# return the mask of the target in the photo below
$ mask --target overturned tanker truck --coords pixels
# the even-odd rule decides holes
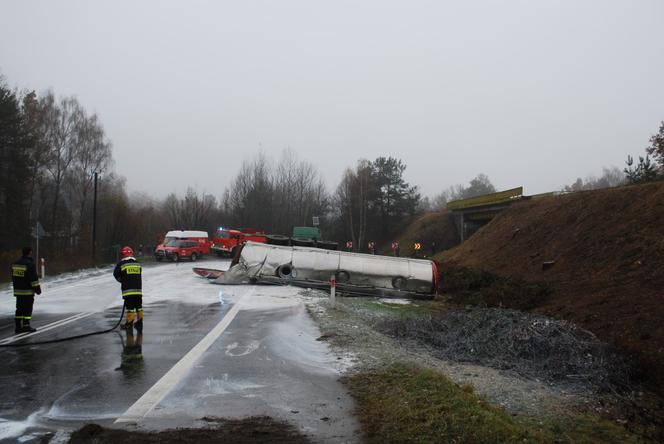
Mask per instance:
[[[228,271],[213,273],[197,273],[209,278],[213,284],[281,284],[324,289],[330,287],[334,277],[337,292],[353,295],[373,295],[387,297],[411,297],[425,299],[433,298],[439,286],[439,275],[435,262],[428,260],[373,255],[305,247],[293,247],[251,242],[247,242],[236,256]]]

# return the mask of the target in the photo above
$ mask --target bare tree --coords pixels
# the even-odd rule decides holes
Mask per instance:
[[[44,105],[44,101],[39,99],[35,91],[31,91],[24,96],[23,101],[23,114],[25,118],[25,126],[28,134],[32,141],[27,152],[29,170],[28,177],[29,188],[28,186],[27,206],[31,225],[37,218],[43,207],[45,200],[38,198],[44,194],[45,176],[45,167],[48,160],[49,152],[49,148],[46,135],[47,128],[43,123],[46,110]],[[40,193],[38,197],[37,193],[38,189]]]
[[[42,100],[42,105],[44,109],[44,133],[50,149],[46,168],[52,179],[53,198],[51,216],[51,230],[56,233],[59,227],[57,220],[61,196],[62,186],[69,169],[78,154],[79,145],[80,127],[84,120],[84,112],[77,100],[72,97],[62,99],[58,105],[53,94],[50,90]]]
[[[315,166],[306,160],[298,160],[296,154],[288,150],[283,153],[277,165],[274,177],[274,213],[278,223],[275,229],[286,233],[291,231],[293,226],[310,225],[312,216],[321,215],[327,212],[328,201],[325,183]]]
[[[223,206],[226,213],[233,219],[232,223],[244,226],[252,226],[263,230],[287,234],[291,232],[293,226],[310,224],[313,215],[322,215],[327,212],[328,201],[325,183],[317,169],[310,162],[298,160],[296,154],[286,149],[275,166],[268,157],[261,153],[251,161],[245,161],[229,189],[224,193]]]
[[[181,218],[181,205],[179,200],[175,194],[171,192],[166,198],[163,203],[163,210],[168,220],[171,227],[182,227],[184,222]]]
[[[106,139],[103,127],[94,113],[91,117],[84,116],[77,130],[77,153],[66,177],[67,191],[70,195],[70,199],[77,209],[77,214],[74,214],[72,232],[78,233],[86,221],[90,219],[89,209],[91,202],[91,193],[93,186],[93,176],[95,172],[100,173],[107,170],[112,162],[111,153],[111,143]]]
[[[274,191],[274,206],[275,210],[274,217],[274,225],[272,229],[278,232],[287,232],[289,226],[292,226],[293,214],[293,210],[296,204],[292,197],[292,193],[296,186],[297,166],[297,158],[294,152],[290,150],[284,150],[276,166],[273,179]]]
[[[200,196],[191,188],[189,188],[181,205],[182,214],[181,219],[184,220],[185,227],[189,229],[194,229],[207,230],[206,226],[210,212],[216,207],[216,200],[215,196],[202,194]]]
[[[584,179],[578,178],[573,184],[563,187],[561,191],[573,192],[577,191],[598,189],[614,187],[622,185],[626,182],[626,174],[617,167],[613,166],[608,168],[604,166],[602,175],[599,177],[593,176],[589,176]]]
[[[244,225],[251,225],[265,228],[270,226],[273,190],[269,161],[262,152],[251,162],[247,161],[243,163],[230,188],[227,204],[230,210],[235,216],[236,223]]]
[[[356,166],[355,171],[349,168],[345,170],[344,174],[335,194],[335,204],[339,210],[340,216],[345,225],[345,231],[352,241],[354,250],[360,251],[366,239],[369,209],[369,195],[372,178],[371,173],[371,165],[369,161],[365,160],[360,160]]]
[[[439,211],[446,208],[447,203],[456,200],[469,198],[492,193],[497,191],[486,174],[479,174],[475,178],[471,180],[467,186],[460,184],[452,185],[434,197],[432,201],[432,208]]]

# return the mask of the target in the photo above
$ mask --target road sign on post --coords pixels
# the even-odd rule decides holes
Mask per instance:
[[[96,264],[96,244],[97,222],[97,206],[98,184],[98,172],[94,171],[94,183],[93,206],[93,216],[92,239],[92,256],[93,264]]]
[[[351,241],[347,241],[346,243],[346,247],[348,251],[352,251],[353,247],[353,242]]]
[[[317,216],[313,216],[312,219],[312,225],[315,226],[319,226],[319,217]]]
[[[422,246],[422,244],[418,242],[417,241],[414,245],[414,250],[418,251],[421,250]]]

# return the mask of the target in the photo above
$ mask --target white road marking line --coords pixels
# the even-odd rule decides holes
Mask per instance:
[[[53,329],[79,320],[89,316],[96,312],[84,312],[54,322],[41,327],[35,332],[31,333],[24,333],[12,336],[4,339],[0,341],[0,345],[12,343],[23,339],[28,338]]]
[[[69,317],[55,321],[49,324],[42,326],[38,332],[27,334],[29,333],[20,333],[10,337],[0,340],[0,344],[3,344],[13,342],[19,339],[22,339],[31,335],[37,334],[37,333],[41,332],[43,328],[60,325],[61,323],[69,320],[75,317],[81,315],[80,314],[73,315]]]
[[[226,329],[233,320],[241,308],[242,302],[248,294],[244,294],[215,327],[159,380],[120,417],[113,424],[136,422],[148,415],[164,398],[173,387],[184,377],[194,364],[207,350]]]

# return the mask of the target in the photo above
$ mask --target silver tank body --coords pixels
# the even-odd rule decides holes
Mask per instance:
[[[374,294],[388,296],[402,296],[410,294],[431,295],[435,292],[435,264],[428,260],[364,254],[305,247],[293,247],[247,242],[242,249],[238,263],[212,282],[220,284],[262,283],[289,284],[318,288],[330,287],[329,281],[333,275],[336,279],[338,291],[359,294]]]

